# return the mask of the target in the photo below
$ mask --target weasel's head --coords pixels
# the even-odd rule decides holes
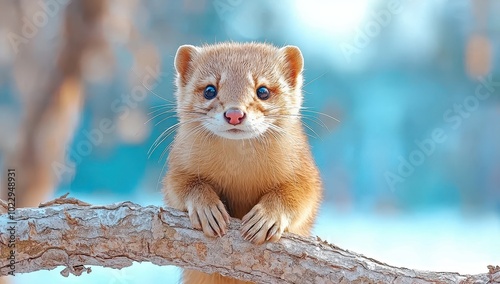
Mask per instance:
[[[182,123],[194,126],[197,130],[206,131],[227,139],[248,139],[255,138],[270,132],[284,132],[287,124],[293,121],[299,120],[299,112],[302,102],[302,80],[303,58],[299,49],[294,46],[286,46],[282,48],[277,48],[267,44],[245,43],[225,43],[221,44],[199,47],[184,45],[178,48],[175,60],[177,93],[177,112]]]

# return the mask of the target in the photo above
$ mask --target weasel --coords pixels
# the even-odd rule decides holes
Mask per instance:
[[[193,227],[203,231],[206,236],[219,237],[225,235],[230,216],[242,219],[241,231],[243,238],[256,244],[278,241],[285,231],[305,236],[309,235],[321,201],[322,187],[319,172],[313,160],[308,142],[300,118],[300,111],[302,103],[303,59],[300,49],[294,46],[277,47],[259,43],[222,43],[200,47],[185,45],[179,47],[175,57],[176,81],[176,111],[179,118],[179,126],[168,157],[168,170],[163,182],[163,191],[166,204],[180,210],[187,211]],[[213,274],[184,270],[182,283],[249,283]]]

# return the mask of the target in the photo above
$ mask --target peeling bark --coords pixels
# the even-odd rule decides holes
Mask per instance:
[[[278,242],[256,246],[242,239],[238,230],[240,221],[232,218],[226,237],[213,239],[205,237],[202,232],[192,229],[186,214],[169,208],[165,209],[154,206],[143,207],[129,202],[99,206],[92,206],[75,199],[67,199],[63,196],[38,208],[18,209],[15,214],[16,273],[26,273],[66,266],[62,273],[65,277],[70,273],[78,275],[91,270],[83,265],[93,265],[120,269],[132,265],[132,261],[153,263],[159,265],[172,265],[212,273],[217,272],[230,277],[262,283],[500,283],[500,267],[489,266],[489,273],[474,275],[463,275],[452,273],[419,271],[394,267],[352,252],[341,249],[322,240],[287,234]],[[7,258],[10,253],[8,228],[9,214],[1,214],[0,219],[0,276],[7,275],[10,270]]]

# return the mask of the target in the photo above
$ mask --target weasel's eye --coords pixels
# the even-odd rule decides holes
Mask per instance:
[[[256,92],[259,99],[263,100],[267,100],[269,98],[270,94],[269,90],[265,87],[259,87]]]
[[[214,99],[216,97],[217,93],[217,92],[216,88],[212,85],[209,85],[205,88],[204,93],[204,97],[208,100]]]

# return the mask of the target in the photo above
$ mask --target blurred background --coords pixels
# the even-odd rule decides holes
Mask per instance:
[[[301,48],[305,61],[305,106],[309,108],[303,120],[324,181],[325,196],[314,234],[339,246],[397,266],[429,270],[484,273],[488,264],[500,265],[500,16],[500,0],[437,0],[433,1],[401,0],[293,0],[289,1],[211,0],[0,0],[0,156],[2,199],[6,192],[6,168],[16,168],[18,207],[37,206],[40,202],[66,193],[90,203],[103,204],[128,200],[141,204],[161,205],[160,180],[166,171],[165,162],[173,135],[168,136],[152,153],[148,153],[157,137],[176,122],[175,114],[162,112],[159,107],[173,100],[173,61],[176,50],[182,44],[201,45],[231,40],[267,42],[279,46],[291,44]],[[135,264],[119,271],[94,267],[91,274],[63,279],[58,269],[21,275],[9,279],[13,283],[31,283],[43,277],[52,283],[178,283],[180,269],[147,264]]]

